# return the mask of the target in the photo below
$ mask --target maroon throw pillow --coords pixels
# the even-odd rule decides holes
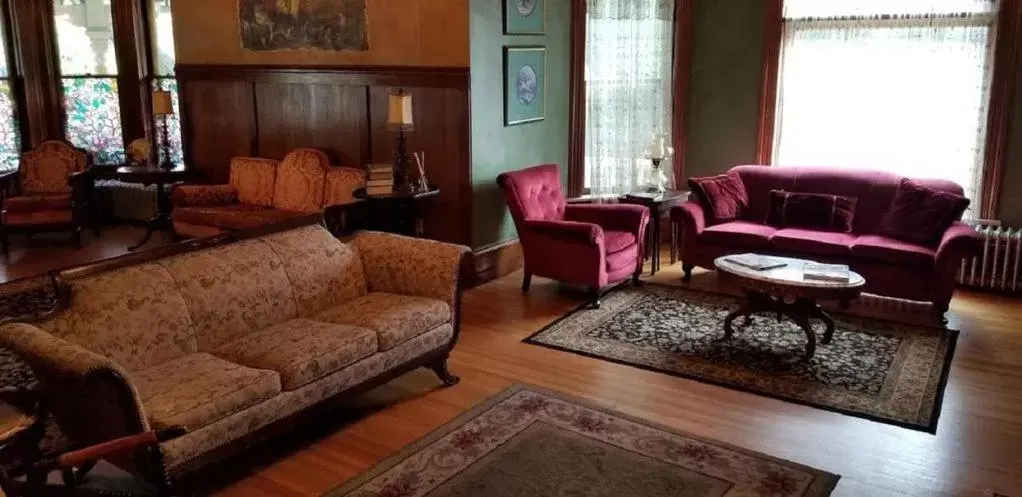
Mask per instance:
[[[970,199],[954,193],[938,190],[924,186],[906,177],[901,182],[891,206],[881,221],[876,231],[880,235],[911,243],[929,246],[938,245],[945,231],[955,222],[959,220],[970,205]]]
[[[733,172],[718,176],[701,178],[692,178],[688,180],[690,188],[700,202],[709,208],[712,218],[712,223],[718,223],[730,221],[740,218],[743,212],[748,206],[748,194],[740,177]]]
[[[832,232],[851,233],[858,200],[859,198],[826,194],[787,192],[773,189],[770,193],[770,200],[767,224],[780,228],[797,227]]]

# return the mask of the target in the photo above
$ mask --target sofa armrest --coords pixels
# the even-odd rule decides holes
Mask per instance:
[[[239,193],[233,186],[227,185],[177,185],[172,188],[171,195],[173,207],[204,206],[230,205],[239,203]]]
[[[536,220],[530,220],[525,223],[526,228],[529,232],[560,240],[583,243],[590,245],[598,245],[604,237],[602,228],[598,225],[593,223],[570,221]]]
[[[52,413],[64,433],[76,444],[89,445],[149,431],[149,425],[138,393],[128,379],[128,374],[115,362],[50,334],[30,324],[16,323],[0,327],[0,347],[9,349],[29,365],[40,382],[40,391],[45,400],[48,411]]]
[[[471,252],[468,247],[429,240],[377,232],[365,231],[356,235],[353,242],[360,254],[370,291],[383,292],[438,299],[447,302],[455,313],[461,286],[462,270]]]
[[[566,220],[597,224],[605,230],[623,231],[640,235],[644,227],[650,222],[650,210],[642,205],[622,204],[580,204],[578,205],[567,205],[565,212]]]
[[[670,215],[672,221],[681,224],[685,235],[699,236],[706,227],[706,217],[705,210],[701,204],[693,201],[688,201],[672,208]]]
[[[945,232],[938,247],[936,255],[936,263],[939,268],[948,264],[957,265],[964,258],[981,255],[984,248],[984,238],[975,228],[960,222],[956,222]]]

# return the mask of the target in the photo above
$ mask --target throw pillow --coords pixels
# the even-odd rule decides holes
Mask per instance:
[[[858,198],[826,194],[787,192],[773,189],[770,194],[770,202],[767,223],[778,228],[786,228],[790,227],[811,229],[831,232],[850,233],[852,229]]]
[[[970,200],[964,196],[923,186],[913,180],[905,178],[901,182],[891,206],[883,218],[877,230],[878,234],[906,242],[930,246],[938,244],[945,231],[956,221],[960,219],[970,204]]]
[[[730,221],[741,218],[742,213],[748,206],[748,194],[740,177],[735,173],[728,173],[720,176],[700,178],[692,178],[687,181],[691,190],[702,204],[708,207],[712,216],[712,223],[718,223]]]

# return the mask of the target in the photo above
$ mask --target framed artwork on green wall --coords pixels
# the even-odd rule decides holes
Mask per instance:
[[[509,126],[538,121],[545,119],[546,75],[546,48],[541,46],[504,46],[505,106],[505,125]]]
[[[546,0],[503,0],[504,6],[504,33],[510,35],[545,35]]]

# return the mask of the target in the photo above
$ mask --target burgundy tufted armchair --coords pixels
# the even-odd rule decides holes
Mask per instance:
[[[650,216],[648,209],[642,206],[618,204],[610,205],[568,205],[562,191],[559,166],[552,164],[501,174],[497,179],[516,225],[525,256],[523,291],[528,291],[533,274],[570,284],[584,286],[589,290],[593,306],[598,308],[600,289],[632,277],[636,283],[642,270],[645,234]]]

